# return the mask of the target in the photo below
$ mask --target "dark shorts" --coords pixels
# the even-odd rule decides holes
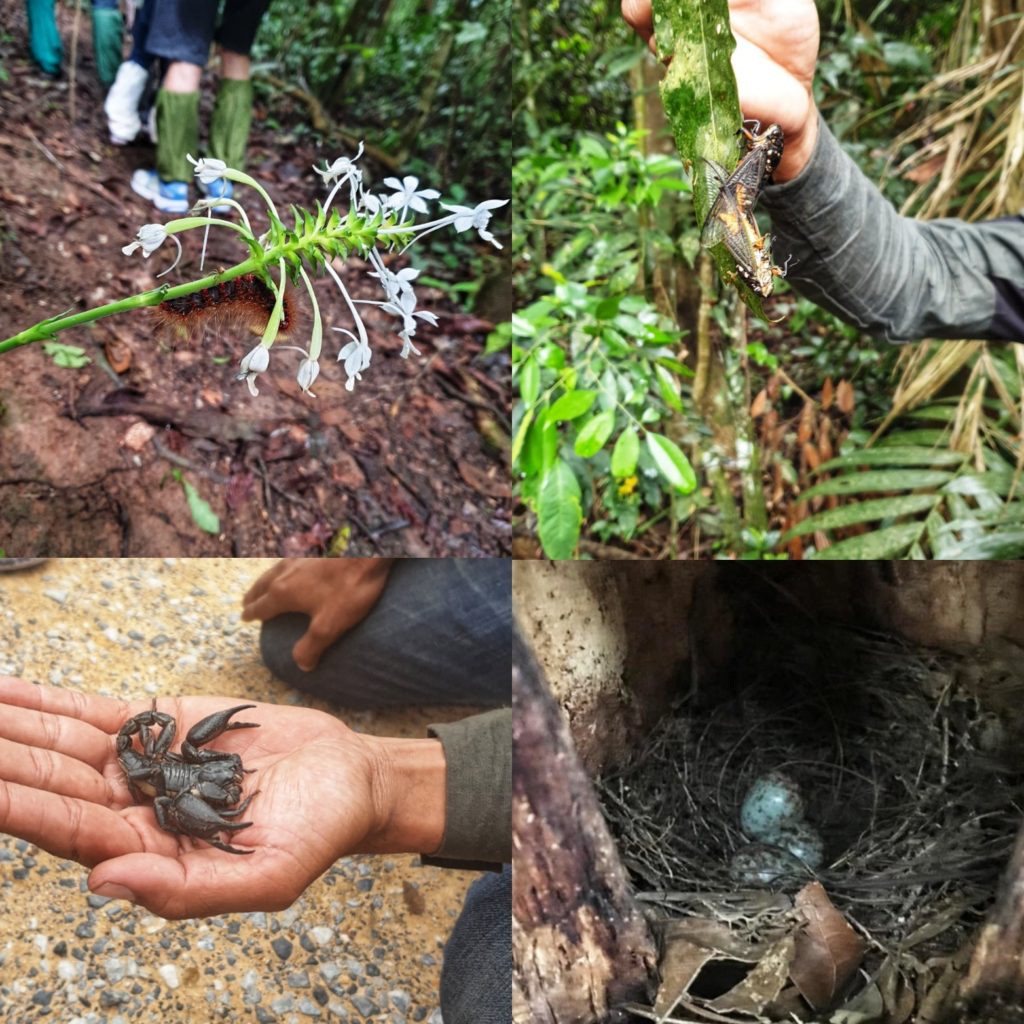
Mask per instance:
[[[211,42],[215,41],[224,49],[245,55],[249,54],[261,20],[271,0],[225,0],[219,23],[217,16],[219,4],[216,0],[156,0],[145,43],[145,52],[172,61],[183,61],[203,67],[207,63]]]

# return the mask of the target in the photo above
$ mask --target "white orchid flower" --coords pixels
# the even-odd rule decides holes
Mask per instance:
[[[499,249],[504,248],[486,228],[491,218],[491,211],[508,204],[507,200],[486,200],[473,207],[455,205],[441,204],[443,208],[451,211],[456,215],[452,222],[455,229],[459,233],[472,229],[477,230],[480,238],[489,242]]]
[[[269,364],[269,349],[261,344],[253,348],[241,361],[239,371],[235,379],[245,380],[250,392],[255,398],[259,393],[255,383],[257,375],[267,371]]]
[[[212,158],[202,158],[197,161],[188,154],[186,159],[195,166],[194,174],[202,184],[209,185],[225,176],[228,166],[223,160]]]

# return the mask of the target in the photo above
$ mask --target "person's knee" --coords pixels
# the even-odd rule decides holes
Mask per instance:
[[[260,633],[260,652],[264,663],[274,676],[294,686],[303,674],[293,659],[292,650],[295,644],[304,633],[309,623],[308,617],[299,613],[288,613],[269,620],[262,623]]]

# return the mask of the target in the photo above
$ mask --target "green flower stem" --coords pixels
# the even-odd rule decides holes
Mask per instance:
[[[0,342],[0,353],[34,342],[48,340],[61,331],[126,311],[151,306],[210,287],[260,269],[262,261],[252,258],[225,272],[213,274],[199,280],[173,287],[166,285],[80,313],[54,317],[43,321],[20,333]]]
[[[248,238],[253,238],[251,231],[240,225],[220,218],[196,217],[188,217],[170,221],[163,226],[169,235],[194,228],[207,227],[211,225],[228,227]]]
[[[266,190],[255,179],[243,172],[228,168],[224,173],[224,177],[249,186],[256,190],[264,200],[269,210],[275,219],[280,220],[277,210],[272,200]]]
[[[0,353],[34,342],[48,340],[61,331],[129,310],[156,305],[162,302],[199,291],[253,272],[265,274],[267,266],[283,266],[290,262],[299,267],[303,261],[313,268],[324,266],[330,268],[330,261],[336,256],[343,258],[354,250],[364,255],[377,243],[379,226],[344,221],[333,227],[326,225],[318,230],[307,230],[301,233],[288,232],[286,239],[228,270],[174,287],[166,285],[83,312],[49,318],[20,333],[0,342]],[[208,225],[208,218],[196,217],[171,221],[166,226],[169,233]],[[253,247],[257,244],[250,233],[238,225],[224,221],[227,225],[240,232]]]

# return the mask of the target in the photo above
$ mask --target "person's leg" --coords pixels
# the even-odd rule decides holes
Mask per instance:
[[[511,1024],[512,977],[511,926],[512,873],[507,864],[502,873],[485,876],[471,886],[463,909],[445,948],[441,980],[441,1011],[445,1024]]]
[[[368,616],[327,650],[316,669],[307,673],[296,665],[290,652],[310,621],[302,614],[283,615],[264,623],[260,636],[263,659],[272,672],[290,685],[349,708],[369,708],[413,704],[509,705],[511,698],[510,670],[512,633],[511,561],[500,559],[406,559],[395,562],[383,594]]]
[[[62,56],[62,45],[55,19],[55,0],[26,0],[26,4],[29,32],[29,45],[32,56],[44,73],[55,77],[60,71]]]
[[[132,177],[132,188],[166,212],[181,213],[188,210],[188,183],[193,171],[186,156],[197,157],[199,152],[198,114],[200,78],[208,57],[216,19],[217,0],[161,0],[153,8],[146,43],[147,53],[170,62],[156,102],[157,149],[156,170],[139,170]]]
[[[92,23],[94,55],[98,77],[102,85],[110,86],[114,81],[122,61],[123,43],[123,20],[119,9],[118,0],[92,0]]]
[[[250,51],[262,17],[270,0],[227,0],[216,36],[221,56],[221,69],[210,128],[209,156],[224,161],[231,169],[244,169],[252,112],[253,89],[250,79]],[[213,198],[231,198],[233,191],[232,183],[226,179],[219,179],[201,188]],[[226,206],[215,210],[227,211],[231,208]]]

